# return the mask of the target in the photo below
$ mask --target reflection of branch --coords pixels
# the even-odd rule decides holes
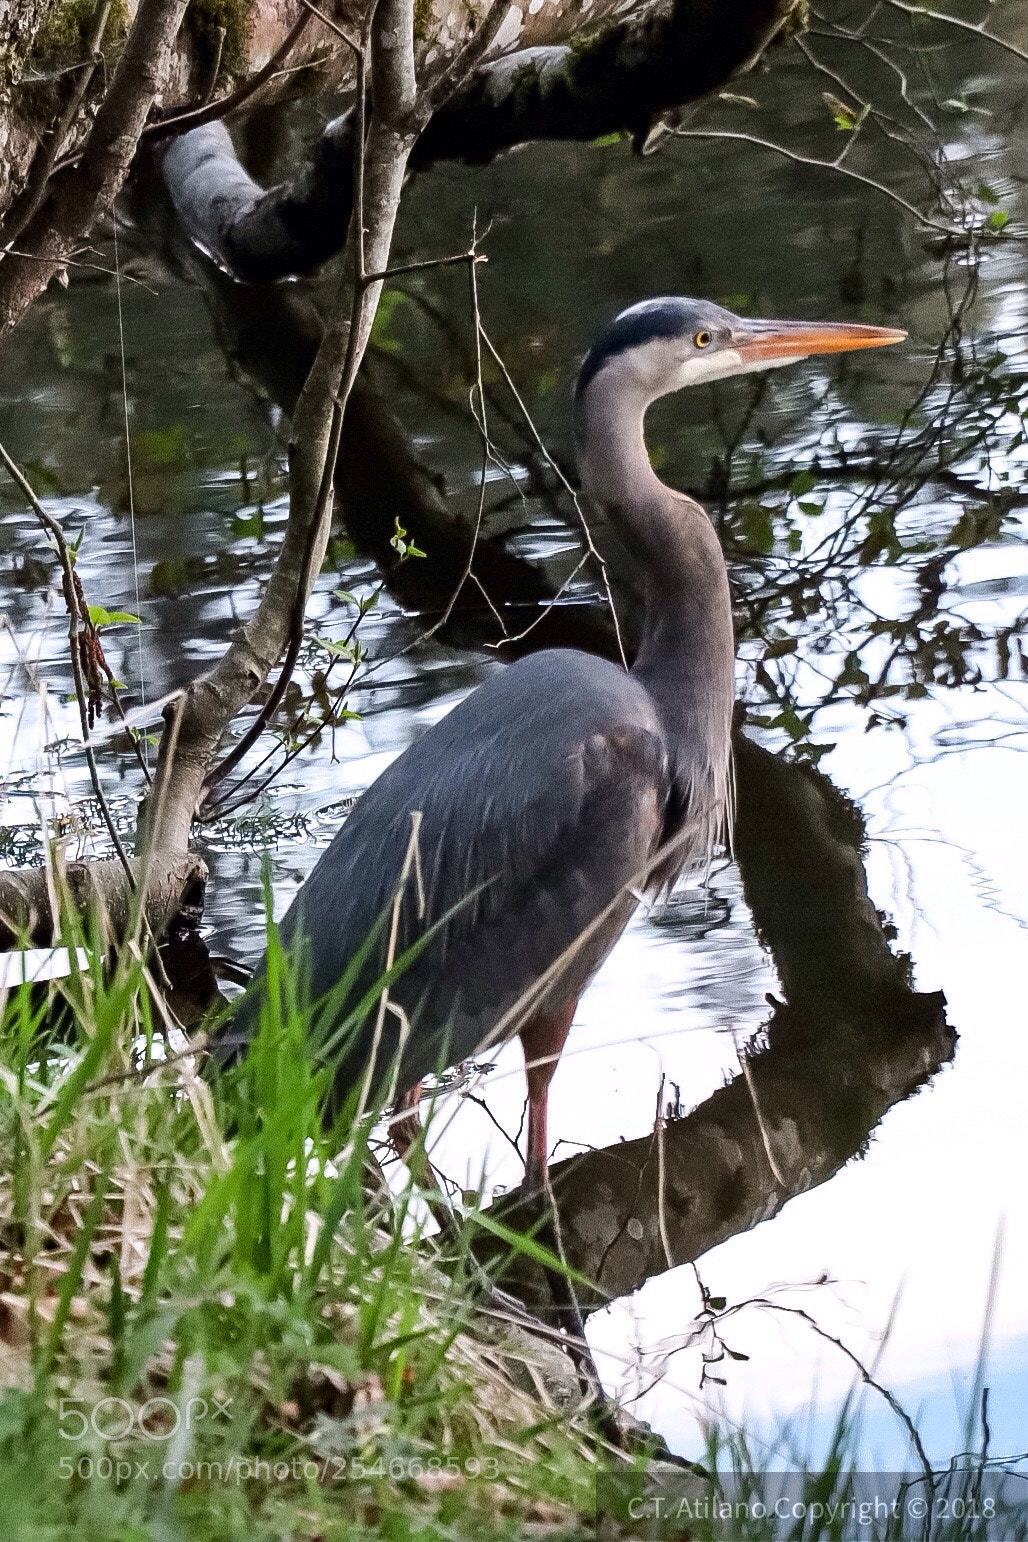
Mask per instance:
[[[986,31],[986,20],[976,24],[955,16],[918,4],[905,3],[905,0],[884,0],[889,8],[913,18],[922,17],[957,29],[971,34],[1028,64],[1028,53],[1011,42]]]
[[[746,1070],[684,1119],[671,1119],[660,1133],[575,1157],[551,1169],[569,1264],[597,1283],[589,1308],[636,1290],[651,1274],[694,1260],[715,1245],[777,1213],[790,1198],[826,1181],[862,1147],[888,1109],[923,1085],[952,1055],[956,1038],[945,1022],[941,995],[915,995],[906,981],[906,962],[893,956],[869,899],[859,853],[862,829],[853,810],[818,774],[780,759],[736,736],[739,790],[736,849],[748,902],[788,992],[789,1007],[778,1006],[766,1029],[767,1048],[752,1050]],[[530,1267],[520,1263],[514,1277],[519,1290],[544,1300]],[[518,1224],[517,1195],[502,1202],[505,1216]]]

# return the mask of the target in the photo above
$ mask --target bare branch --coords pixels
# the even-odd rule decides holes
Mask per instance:
[[[361,56],[363,52],[363,46],[333,19],[312,3],[312,0],[299,0],[308,13],[318,18],[324,25],[344,42],[357,57]]]
[[[169,117],[149,126],[144,132],[146,138],[160,138],[173,133],[180,134],[224,118],[239,109],[276,75],[290,55],[305,30],[309,20],[309,13],[304,11],[263,67],[233,91],[219,100],[206,103],[195,109]]]
[[[987,22],[973,23],[961,18],[923,5],[906,3],[906,0],[884,0],[889,8],[911,17],[922,17],[957,29],[963,32],[969,33],[1017,58],[1023,62],[1028,62],[1028,52],[1006,39],[997,36],[986,30]]]
[[[774,153],[796,164],[841,175],[868,187],[897,205],[914,218],[918,224],[940,232],[947,236],[957,236],[967,234],[958,227],[933,218],[922,211],[887,185],[844,164],[842,153],[831,161],[805,155],[779,143],[740,131],[717,129],[691,129],[676,128],[669,131],[678,139],[737,141]]]
[[[381,0],[369,13],[360,59],[368,58],[376,108],[355,171],[355,220],[351,222],[343,273],[334,308],[294,414],[290,458],[290,513],[274,571],[258,606],[217,665],[188,688],[182,707],[178,748],[172,757],[162,743],[155,786],[164,803],[160,822],[148,830],[148,839],[160,846],[184,850],[206,777],[223,733],[238,711],[251,700],[296,632],[327,543],[333,500],[333,480],[345,410],[370,334],[382,280],[366,280],[366,273],[386,271],[407,161],[419,124],[413,49],[413,0]]]
[[[84,680],[81,647],[84,629],[89,623],[87,614],[83,615],[81,592],[68,546],[60,526],[45,509],[25,477],[4,446],[0,443],[0,459],[54,545],[62,568],[64,596],[69,618],[69,649],[76,700],[78,705],[84,752],[94,793],[110,838],[131,888],[135,887],[135,878],[102,787],[90,734],[91,707]]]

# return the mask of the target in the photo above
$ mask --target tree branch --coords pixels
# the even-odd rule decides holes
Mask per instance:
[[[112,202],[125,178],[147,118],[167,73],[171,50],[189,0],[140,0],[133,27],[75,166],[54,174],[49,181],[46,196],[21,233],[20,248],[28,257],[8,253],[0,264],[0,335],[12,328]]]
[[[180,135],[215,121],[222,120],[242,107],[270,81],[286,61],[305,30],[310,19],[310,12],[305,9],[263,67],[245,80],[234,90],[224,97],[191,110],[173,115],[148,126],[144,134],[149,138],[159,139],[172,134]]]
[[[422,169],[443,158],[477,164],[530,139],[586,140],[621,131],[642,133],[659,114],[714,92],[766,46],[793,10],[793,0],[723,0],[715,7],[702,0],[677,0],[670,10],[640,5],[621,21],[610,21],[594,38],[566,46],[533,47],[484,63],[479,62],[495,41],[507,8],[495,0],[483,23],[463,50],[428,83],[421,102],[433,110],[410,156],[410,169]],[[340,249],[350,210],[339,191],[349,183],[355,139],[352,113],[330,122],[294,177],[263,190],[237,162],[226,132],[220,124],[168,148],[165,174],[179,215],[195,239],[239,278],[255,283],[310,272]]]
[[[152,936],[161,939],[177,916],[200,919],[208,868],[195,853],[150,852],[144,861],[129,859],[134,890],[126,883],[126,874],[119,859],[72,863],[58,868],[56,876],[45,867],[0,871],[0,947],[11,948],[26,942],[45,946],[61,936],[60,900],[66,897],[69,907],[82,916],[90,915],[98,918],[103,936],[113,943],[123,938],[141,913]],[[55,915],[54,894],[58,900]]]
[[[633,8],[622,20],[608,24],[592,38],[571,45],[530,48],[487,63],[432,119],[412,158],[412,169],[420,169],[439,159],[454,159],[473,164],[483,163],[515,145],[532,140],[588,140],[623,131],[640,137],[660,114],[713,93],[763,51],[796,8],[791,0],[722,0],[718,5],[678,0],[669,8]]]
[[[145,837],[159,847],[185,849],[206,776],[226,727],[261,687],[287,644],[297,614],[301,614],[324,555],[331,521],[334,475],[345,411],[369,337],[382,282],[366,280],[365,274],[386,269],[409,154],[421,125],[413,50],[413,0],[380,0],[366,20],[362,57],[369,62],[375,110],[354,179],[357,216],[350,228],[342,278],[332,314],[296,407],[290,449],[290,510],[283,542],[270,580],[256,610],[217,665],[188,688],[179,713],[178,743],[172,755],[162,739],[153,804],[161,813]],[[188,136],[168,152],[174,166],[174,152],[194,137]],[[195,132],[208,137],[217,126]]]

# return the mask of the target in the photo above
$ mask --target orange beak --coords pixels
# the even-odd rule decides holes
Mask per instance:
[[[848,323],[820,322],[762,321],[744,320],[729,345],[746,361],[767,362],[890,345],[903,341],[907,335],[905,331],[895,329]]]

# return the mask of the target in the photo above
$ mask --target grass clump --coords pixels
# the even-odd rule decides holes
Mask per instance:
[[[93,963],[60,983],[8,992],[0,1020],[0,1474],[4,1538],[189,1538],[522,1537],[529,1530],[574,1537],[591,1510],[600,1447],[587,1428],[518,1384],[514,1358],[472,1331],[473,1309],[463,1273],[420,1233],[406,1197],[368,1191],[367,1123],[325,1134],[320,1114],[324,1074],[306,1054],[305,1015],[284,972],[246,1061],[211,1087],[173,1030],[139,953],[126,949],[111,969]]]

